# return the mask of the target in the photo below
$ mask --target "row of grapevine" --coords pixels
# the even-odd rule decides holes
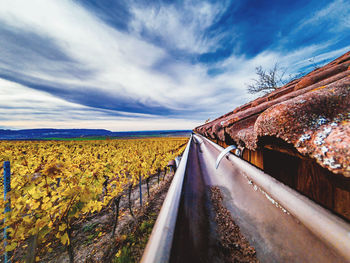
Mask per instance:
[[[27,245],[28,240],[33,239],[49,252],[52,250],[51,245],[53,240],[58,239],[66,246],[72,258],[71,235],[71,226],[73,221],[98,212],[110,204],[127,189],[137,185],[140,179],[145,180],[167,165],[168,161],[179,155],[184,148],[187,140],[186,138],[158,138],[152,139],[115,140],[97,141],[22,141],[0,142],[0,161],[10,160],[12,172],[11,190],[8,196],[11,202],[11,211],[0,215],[0,219],[8,230],[11,239],[7,242],[6,251],[10,251]],[[0,202],[3,208],[6,201],[1,200]]]

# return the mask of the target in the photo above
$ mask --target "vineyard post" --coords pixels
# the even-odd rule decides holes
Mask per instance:
[[[140,207],[142,207],[142,178],[140,173],[139,176],[139,185],[140,199]]]
[[[159,186],[159,180],[160,172],[160,168],[158,168],[157,173],[158,184]]]
[[[28,244],[26,258],[26,263],[34,263],[35,261],[35,254],[37,246],[38,240],[38,234],[34,234],[36,235],[31,235],[28,240]]]
[[[148,199],[150,197],[149,188],[149,183],[150,177],[147,177],[146,179],[147,189],[147,193]]]
[[[115,210],[115,218],[112,234],[112,238],[114,237],[118,221],[119,213],[119,208],[120,202],[122,195],[119,195],[115,200],[114,198]]]
[[[131,195],[133,184],[131,184],[129,185],[128,198],[128,204],[130,213],[134,219],[134,215],[132,210]]]
[[[68,249],[69,261],[70,263],[74,263],[74,251],[73,246],[71,242],[72,242],[72,231],[68,215],[69,213],[69,209],[65,218],[66,227],[66,232],[68,236],[68,241],[69,241],[67,245],[66,244],[67,251]]]
[[[60,185],[61,178],[57,178],[56,181],[57,182],[56,187],[59,187]]]
[[[9,161],[5,161],[3,165],[4,171],[4,181],[3,179],[4,185],[4,199],[6,203],[5,204],[5,213],[10,212],[10,201],[7,195],[11,190],[11,180],[10,163]],[[5,249],[7,245],[8,233],[8,226],[5,226],[4,231],[4,243]],[[11,257],[10,252],[6,252],[6,250],[4,256],[4,261],[5,263],[9,263]]]

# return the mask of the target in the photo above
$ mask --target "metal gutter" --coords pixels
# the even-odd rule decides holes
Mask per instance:
[[[192,262],[221,262],[218,235],[210,198],[208,194],[210,188],[214,186],[219,188],[223,197],[223,203],[251,245],[255,247],[259,261],[271,263],[276,262],[350,262],[350,224],[278,181],[252,165],[230,153],[221,160],[219,167],[215,169],[215,163],[223,148],[202,136],[193,135],[187,146],[146,248],[141,262]]]
[[[275,206],[279,206],[285,213],[289,213],[302,224],[311,232],[333,250],[344,258],[346,262],[350,262],[350,224],[317,204],[311,200],[268,175],[259,169],[251,165],[247,162],[230,153],[227,156],[228,161],[234,166],[239,168],[244,175],[248,179],[250,184],[255,185],[261,189],[263,193]],[[214,147],[218,152],[222,152],[225,149],[204,137],[196,135]],[[305,250],[310,248],[305,247]]]
[[[192,134],[189,141],[183,154],[180,162],[168,191],[167,195],[152,231],[150,238],[143,255],[141,262],[145,263],[162,262],[168,262],[170,257],[177,216],[179,207],[184,177],[187,164],[188,156],[189,151],[192,140]]]

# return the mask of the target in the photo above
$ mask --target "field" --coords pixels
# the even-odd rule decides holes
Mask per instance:
[[[69,141],[0,141],[0,161],[10,161],[11,167],[11,190],[7,196],[10,201],[11,212],[1,213],[1,220],[7,228],[11,238],[7,242],[6,251],[14,251],[31,245],[31,239],[40,245],[41,253],[53,251],[51,245],[58,240],[71,252],[71,225],[75,221],[99,212],[113,203],[128,189],[138,184],[140,180],[144,180],[164,169],[169,161],[179,155],[184,149],[188,138],[150,138],[146,139]],[[0,194],[3,195],[3,182],[1,181]],[[3,209],[6,201],[0,200]],[[0,172],[3,173],[3,167],[0,167]]]

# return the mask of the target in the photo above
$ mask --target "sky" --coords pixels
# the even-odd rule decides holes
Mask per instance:
[[[93,0],[0,0],[0,129],[55,128],[92,128],[118,131],[192,129],[210,119],[216,118],[257,97],[247,93],[247,86],[255,77],[255,69],[258,65],[269,70],[276,62],[290,75],[305,73],[332,60],[350,50],[350,1],[298,0],[287,1],[273,0],[266,1],[241,0],[225,1],[185,0],[181,1]]]

